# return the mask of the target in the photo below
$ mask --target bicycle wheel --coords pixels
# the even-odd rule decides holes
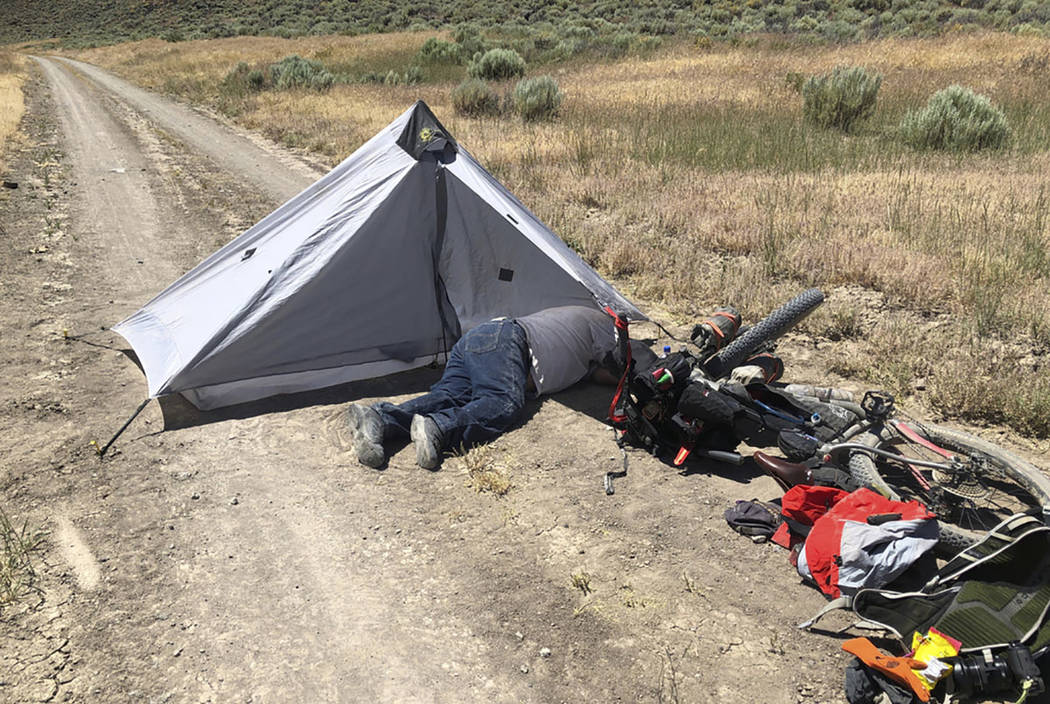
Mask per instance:
[[[855,480],[893,500],[919,500],[937,514],[941,529],[940,554],[953,554],[971,545],[1002,520],[1016,513],[1033,513],[1045,521],[1050,514],[1050,479],[1038,468],[1007,451],[972,435],[927,423],[889,421],[852,440],[908,458],[954,465],[950,470],[936,469],[910,464],[905,460],[874,457],[862,451],[855,451],[850,456],[849,469]]]
[[[824,301],[824,294],[817,287],[805,291],[775,310],[704,363],[705,370],[714,380],[724,376],[743,362],[762,345],[778,338],[796,325]]]

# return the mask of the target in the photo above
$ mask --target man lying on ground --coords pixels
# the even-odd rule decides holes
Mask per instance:
[[[600,383],[617,383],[623,364],[618,360],[614,321],[607,312],[579,305],[546,309],[517,319],[500,319],[481,324],[467,332],[454,345],[441,378],[428,393],[400,404],[381,402],[369,407],[351,402],[347,408],[347,421],[357,460],[366,466],[378,468],[387,460],[383,442],[410,436],[415,447],[417,463],[423,468],[436,469],[446,449],[468,448],[491,440],[515,426],[521,419],[526,398],[558,392],[588,377]],[[632,341],[632,353],[643,368],[656,356],[645,346]]]

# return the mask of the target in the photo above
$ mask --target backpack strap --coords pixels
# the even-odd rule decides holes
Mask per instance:
[[[848,609],[852,608],[853,596],[841,596],[830,601],[811,618],[802,623],[798,624],[798,629],[808,630],[827,614],[836,610]]]
[[[610,307],[606,306],[604,309],[614,320],[618,345],[621,359],[624,360],[622,373],[613,398],[609,408],[608,417],[615,427],[622,428],[628,420],[626,412],[621,403],[630,403],[629,394],[624,393],[632,365],[632,357],[629,333],[629,321],[619,315]]]
[[[615,472],[607,472],[604,477],[604,489],[607,496],[615,493],[613,478],[621,478],[627,475],[628,467],[628,460],[623,435],[629,422],[629,413],[637,409],[627,409],[628,404],[633,404],[629,394],[625,392],[632,365],[632,356],[629,333],[629,320],[618,315],[611,307],[607,306],[603,309],[613,318],[616,330],[616,334],[620,357],[624,361],[622,373],[608,411],[608,417],[614,428],[614,434],[619,431],[616,442],[622,452],[623,470]]]

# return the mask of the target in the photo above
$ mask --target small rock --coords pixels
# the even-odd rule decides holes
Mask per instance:
[[[527,664],[525,664],[520,667],[520,671],[524,674],[528,674],[529,670],[529,668]]]
[[[173,657],[178,657],[182,654],[183,650],[184,649],[180,647],[173,652]]]
[[[232,505],[237,505],[239,504],[239,500],[237,497],[233,497],[230,501],[231,506]]]
[[[191,499],[196,500],[197,500],[200,498],[200,494],[196,492],[195,492],[191,495]]]
[[[540,657],[545,658],[549,658],[551,655],[551,649],[547,647],[542,647],[539,652]]]
[[[515,637],[520,641],[524,639],[524,634],[519,631],[520,632],[515,632]]]

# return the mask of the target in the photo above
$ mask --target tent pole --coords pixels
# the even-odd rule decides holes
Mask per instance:
[[[97,450],[99,457],[103,457],[110,447],[132,422],[144,409],[151,399],[148,396],[137,408],[124,424],[120,428],[110,440],[103,446]]]

